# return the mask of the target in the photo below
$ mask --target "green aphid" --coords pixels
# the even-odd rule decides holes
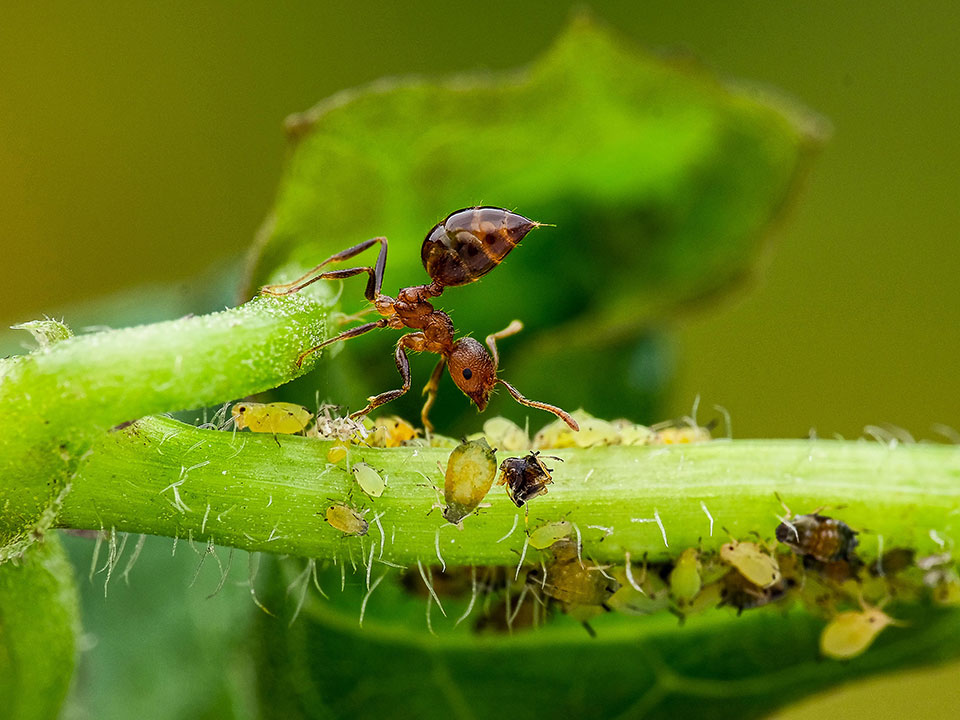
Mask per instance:
[[[698,549],[688,548],[679,556],[669,576],[669,582],[672,596],[676,602],[682,605],[690,603],[700,591],[702,586],[701,566]]]
[[[352,466],[351,471],[363,492],[372,497],[381,497],[386,487],[386,483],[383,478],[375,469],[365,462],[357,462]]]
[[[572,523],[568,521],[557,521],[548,523],[537,528],[530,533],[528,541],[529,545],[535,549],[540,550],[546,549],[563,539],[568,538],[572,530]]]

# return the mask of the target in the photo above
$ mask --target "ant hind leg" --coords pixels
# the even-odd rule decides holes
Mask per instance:
[[[268,285],[261,288],[261,293],[276,296],[281,296],[295,293],[320,279],[339,279],[366,272],[370,274],[365,295],[371,302],[381,289],[387,251],[387,239],[383,237],[377,237],[365,241],[331,256],[294,281],[283,284]],[[345,261],[354,257],[369,248],[379,243],[381,247],[374,267],[353,268],[349,271],[339,271],[324,273],[317,272],[328,264]],[[351,273],[346,275],[339,275],[335,273]]]

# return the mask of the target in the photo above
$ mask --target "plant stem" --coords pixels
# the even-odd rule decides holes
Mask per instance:
[[[345,467],[326,463],[330,442],[310,438],[201,430],[169,419],[149,418],[102,438],[81,466],[71,493],[65,498],[58,523],[64,527],[119,530],[201,540],[252,550],[323,558],[368,556],[372,542],[377,556],[394,563],[438,562],[436,544],[447,564],[515,564],[524,541],[524,528],[566,517],[580,529],[584,555],[600,562],[622,562],[627,550],[634,558],[674,556],[691,545],[714,550],[731,535],[744,540],[752,531],[769,540],[783,512],[775,491],[799,514],[825,506],[861,533],[861,556],[875,557],[881,535],[884,549],[907,546],[925,554],[955,540],[960,527],[960,448],[924,445],[889,447],[875,442],[819,440],[748,440],[665,447],[613,447],[549,451],[559,456],[549,493],[529,503],[529,522],[497,486],[487,497],[490,506],[465,519],[462,532],[429,511],[438,498],[431,484],[443,485],[437,462],[444,464],[450,450],[423,448],[380,449],[351,447],[349,462],[366,461],[388,478],[387,492],[375,501],[364,496]],[[365,538],[347,537],[324,522],[325,509],[337,501],[366,509],[371,529]]]
[[[298,353],[327,337],[326,321],[327,307],[304,294],[281,298],[261,297],[233,310],[145,326],[78,336],[3,363],[0,380],[0,560],[18,553],[48,526],[80,460],[108,428],[154,413],[201,407],[273,388],[308,370],[294,366]]]

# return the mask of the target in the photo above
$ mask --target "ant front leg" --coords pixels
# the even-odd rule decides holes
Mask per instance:
[[[486,342],[491,354],[495,368],[499,368],[499,359],[496,341],[516,334],[522,330],[524,326],[522,322],[518,320],[513,320],[507,327],[502,330],[490,335],[486,336]]]
[[[324,347],[339,341],[344,340],[364,334],[375,329],[386,327],[389,321],[388,319],[384,318],[383,319],[355,327],[343,332],[338,335],[310,348],[299,355],[296,361],[296,367],[300,368],[305,358]]]
[[[567,412],[555,406],[537,401],[530,400],[523,396],[517,389],[507,382],[499,378],[497,382],[505,386],[514,399],[519,403],[526,406],[543,410],[552,413],[564,421],[569,427],[575,431],[579,431],[579,425]]]
[[[295,293],[320,279],[342,279],[365,273],[369,275],[364,297],[371,301],[380,293],[385,265],[388,245],[386,237],[375,237],[331,256],[297,279],[289,283],[263,286],[260,293],[276,296],[281,296]],[[350,259],[378,243],[381,247],[374,267],[363,266],[339,271],[319,272],[325,265]]]
[[[405,335],[399,339],[396,347],[395,358],[396,366],[401,376],[403,385],[400,389],[388,391],[373,397],[368,398],[368,403],[366,407],[359,411],[351,413],[350,417],[355,419],[366,415],[376,408],[392,401],[404,395],[411,388],[411,378],[409,364],[406,352],[410,350],[417,352],[422,351],[425,338],[424,334],[420,332]]]
[[[423,387],[422,395],[428,395],[421,411],[421,420],[427,435],[433,432],[434,428],[428,417],[430,410],[434,404],[439,385],[439,382],[446,364],[446,358],[442,356],[432,373],[428,383]]]

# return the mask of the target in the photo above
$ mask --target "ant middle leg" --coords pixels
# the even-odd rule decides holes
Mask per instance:
[[[499,368],[499,360],[496,342],[500,339],[514,335],[521,331],[524,327],[522,322],[518,320],[513,320],[507,327],[502,330],[487,336],[485,341],[490,351],[495,368]]]
[[[317,345],[310,348],[299,355],[296,361],[296,367],[301,367],[304,359],[318,350],[333,343],[361,335],[375,329],[386,327],[388,323],[388,319],[384,318],[377,321],[372,322],[352,328],[332,338],[326,340]]]
[[[276,296],[281,296],[295,293],[315,282],[322,279],[341,279],[366,272],[369,276],[365,293],[368,300],[372,301],[380,293],[385,265],[388,245],[386,237],[377,237],[365,241],[331,256],[294,281],[283,284],[268,285],[261,288],[261,293]],[[350,259],[378,243],[380,248],[374,267],[359,267],[341,271],[319,272],[322,268],[331,263],[340,262]]]
[[[434,431],[434,425],[429,421],[428,415],[435,401],[440,381],[446,362],[446,358],[442,356],[433,371],[429,380],[423,389],[422,395],[428,395],[421,411],[421,420],[427,436]]]
[[[402,378],[402,388],[385,392],[369,398],[367,406],[359,411],[350,414],[351,419],[364,416],[376,408],[392,401],[404,395],[411,388],[411,378],[409,364],[407,356],[407,350],[418,352],[422,351],[425,337],[422,331],[405,335],[400,338],[396,346],[395,357],[396,366]]]

